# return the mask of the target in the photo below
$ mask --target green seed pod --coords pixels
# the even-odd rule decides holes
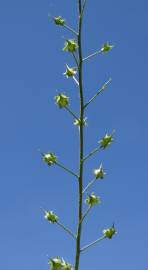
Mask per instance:
[[[55,24],[60,26],[64,26],[65,22],[65,19],[60,16],[56,17],[53,18]]]
[[[110,43],[104,43],[101,49],[101,52],[105,53],[110,51],[114,46],[109,44]]]
[[[115,235],[117,233],[115,227],[114,229],[114,224],[113,226],[107,229],[105,229],[104,228],[103,233],[106,238],[112,239],[113,235]]]
[[[97,180],[98,179],[103,179],[106,173],[104,171],[102,164],[101,164],[99,168],[94,170],[94,174]]]
[[[71,77],[75,75],[77,73],[76,68],[70,68],[67,64],[66,66],[66,70],[64,74],[67,78]]]
[[[45,212],[45,216],[44,216],[46,220],[47,220],[51,223],[56,223],[58,220],[59,219],[58,216],[57,216],[52,212],[54,211],[47,211],[49,212]]]
[[[61,93],[62,94],[60,94],[56,96],[55,97],[56,104],[60,107],[58,108],[63,108],[67,106],[69,103],[69,97],[68,97],[65,95]]]
[[[77,43],[75,39],[68,39],[70,40],[66,40],[65,45],[63,49],[63,51],[74,52],[75,52],[78,47]]]
[[[109,135],[107,134],[97,143],[99,143],[101,148],[105,149],[106,148],[114,141],[113,134]]]
[[[101,201],[100,197],[97,196],[93,193],[92,193],[89,195],[88,196],[85,201],[86,203],[87,204],[91,206],[101,203]]]
[[[50,166],[54,164],[55,162],[56,164],[57,158],[54,154],[50,152],[51,153],[44,154],[43,157],[43,161],[45,162]]]

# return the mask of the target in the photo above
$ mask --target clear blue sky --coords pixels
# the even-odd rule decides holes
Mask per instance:
[[[48,224],[44,219],[39,206],[56,211],[63,223],[73,230],[75,226],[76,210],[76,180],[60,169],[55,167],[48,168],[41,160],[38,149],[56,152],[60,162],[76,171],[78,163],[78,132],[70,115],[55,106],[53,98],[59,91],[63,91],[69,95],[73,110],[78,111],[78,93],[73,81],[66,79],[62,74],[65,70],[65,64],[73,65],[71,57],[62,51],[65,38],[74,38],[71,34],[55,26],[48,19],[48,14],[65,16],[68,25],[76,27],[76,0],[50,1],[28,0],[24,1],[14,0],[0,1],[0,122],[1,126],[0,137],[0,210],[1,214],[0,229],[0,269],[43,270],[48,269],[47,261],[49,257],[60,255],[73,264],[73,241],[62,231],[55,226]],[[148,214],[148,181],[147,159],[148,153],[148,102],[147,80],[148,60],[148,1],[144,0],[106,1],[88,1],[87,9],[85,14],[83,39],[85,56],[99,48],[107,40],[116,46],[109,54],[95,58],[88,62],[84,72],[85,80],[85,100],[89,99],[104,82],[111,76],[113,81],[106,91],[87,109],[86,114],[88,121],[85,138],[86,154],[95,147],[99,139],[107,132],[116,129],[115,142],[108,150],[96,155],[86,163],[85,183],[92,179],[92,170],[102,162],[107,173],[106,179],[92,188],[102,199],[102,205],[93,210],[84,226],[83,243],[84,245],[100,236],[102,230],[115,222],[119,234],[112,241],[106,240],[83,254],[80,269],[89,269],[136,270],[148,268],[147,254],[148,248]]]

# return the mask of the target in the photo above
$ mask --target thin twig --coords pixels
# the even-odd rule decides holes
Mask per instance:
[[[57,162],[55,164],[69,173],[74,176],[78,178],[78,175],[76,174],[72,171],[61,164]]]
[[[87,186],[84,188],[82,193],[84,194],[90,187],[91,186],[93,185],[96,180],[96,178],[93,179],[93,180],[89,182]]]
[[[93,100],[94,102],[94,100],[101,92],[105,90],[108,85],[112,80],[110,77],[109,80],[103,84],[103,85],[93,97],[84,105],[84,110]]]
[[[79,83],[75,76],[73,76],[73,79],[79,88]]]
[[[77,36],[78,36],[78,34],[74,29],[69,26],[65,24],[64,23],[63,27],[70,31]]]
[[[101,150],[100,146],[96,148],[92,151],[86,156],[83,158],[83,161],[85,161],[92,156],[92,155]]]
[[[58,221],[56,222],[57,224],[58,225],[69,234],[75,239],[76,239],[76,235],[74,235],[71,231],[71,230],[66,227],[61,223]]]
[[[96,51],[96,52],[91,54],[88,56],[84,58],[83,57],[83,61],[85,61],[103,52],[101,51],[103,50],[98,50],[100,51]]]
[[[93,206],[89,206],[89,208],[88,208],[80,221],[80,223],[82,223],[84,219],[85,219],[92,207]]]
[[[65,106],[65,108],[73,117],[79,121],[79,118],[74,114],[76,113],[73,113],[69,107]]]
[[[79,64],[76,56],[73,51],[72,54],[74,58],[74,60],[78,68],[79,68]]]
[[[82,8],[81,16],[82,16],[87,2],[87,0],[84,0]]]
[[[105,239],[106,237],[107,236],[104,236],[100,237],[100,238],[85,246],[81,249],[81,253],[82,252],[96,244],[101,241]]]

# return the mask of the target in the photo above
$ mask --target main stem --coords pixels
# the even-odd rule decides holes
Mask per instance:
[[[78,191],[79,195],[78,206],[78,222],[77,231],[76,246],[75,265],[74,270],[78,270],[79,269],[80,253],[81,238],[82,222],[81,223],[82,217],[82,201],[83,193],[82,195],[83,187],[83,147],[84,149],[83,140],[83,131],[84,125],[83,127],[84,111],[83,91],[82,68],[83,64],[82,57],[82,46],[81,42],[82,24],[82,7],[81,0],[78,0],[78,12],[79,16],[78,23],[78,44],[79,64],[78,70],[79,76],[79,81],[80,101],[80,138],[79,136],[80,144],[80,151],[79,156],[80,154],[79,161],[79,174]]]

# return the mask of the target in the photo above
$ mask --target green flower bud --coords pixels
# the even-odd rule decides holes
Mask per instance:
[[[113,235],[115,235],[117,232],[115,228],[114,229],[114,224],[111,228],[105,229],[103,231],[104,236],[107,238],[112,239]]]
[[[65,95],[61,93],[62,94],[60,94],[57,96],[55,98],[56,104],[60,107],[58,108],[63,108],[67,106],[69,103],[69,97],[68,97]]]
[[[65,19],[64,19],[60,16],[56,17],[53,18],[55,24],[61,26],[63,26],[65,23]]]
[[[54,164],[55,162],[56,164],[57,158],[54,154],[50,152],[51,153],[44,154],[43,157],[43,161],[45,162],[50,166]]]
[[[58,216],[57,216],[52,212],[54,211],[47,211],[49,212],[45,212],[45,216],[44,216],[46,220],[47,220],[51,223],[56,223],[58,220],[59,219]]]
[[[102,164],[101,164],[99,168],[94,170],[94,174],[97,180],[98,179],[103,179],[106,173],[104,171]]]
[[[97,196],[93,193],[92,193],[89,195],[88,196],[85,201],[86,203],[87,204],[91,206],[95,205],[96,204],[100,204],[101,202],[101,201],[100,197]]]
[[[68,263],[63,260],[65,259],[62,259],[61,265],[61,267],[62,265],[61,270],[73,270],[72,266]]]
[[[50,267],[51,270],[61,270],[61,261],[57,256],[56,258],[50,259],[48,263]]]
[[[64,259],[59,259],[61,258],[57,257],[53,259],[50,259],[49,262],[50,263],[48,263],[51,269],[52,270],[73,270],[72,266],[68,263],[67,262],[66,263]]]
[[[79,118],[80,119],[75,119],[74,121],[74,125],[79,126],[81,125],[81,119]],[[84,118],[83,121],[83,126],[87,126],[87,121],[86,123],[87,118]]]
[[[113,138],[113,134],[109,135],[110,134],[106,134],[98,143],[100,144],[100,147],[104,149],[108,147],[114,140]]]
[[[67,78],[71,77],[75,75],[77,73],[76,68],[70,68],[67,64],[66,66],[66,70],[64,74],[64,76],[65,74]]]
[[[110,43],[104,43],[101,49],[101,52],[105,52],[104,53],[109,51],[115,46],[108,44]]]
[[[75,39],[68,39],[70,40],[66,40],[65,45],[63,49],[63,51],[74,52],[75,52],[78,47],[77,43]]]

